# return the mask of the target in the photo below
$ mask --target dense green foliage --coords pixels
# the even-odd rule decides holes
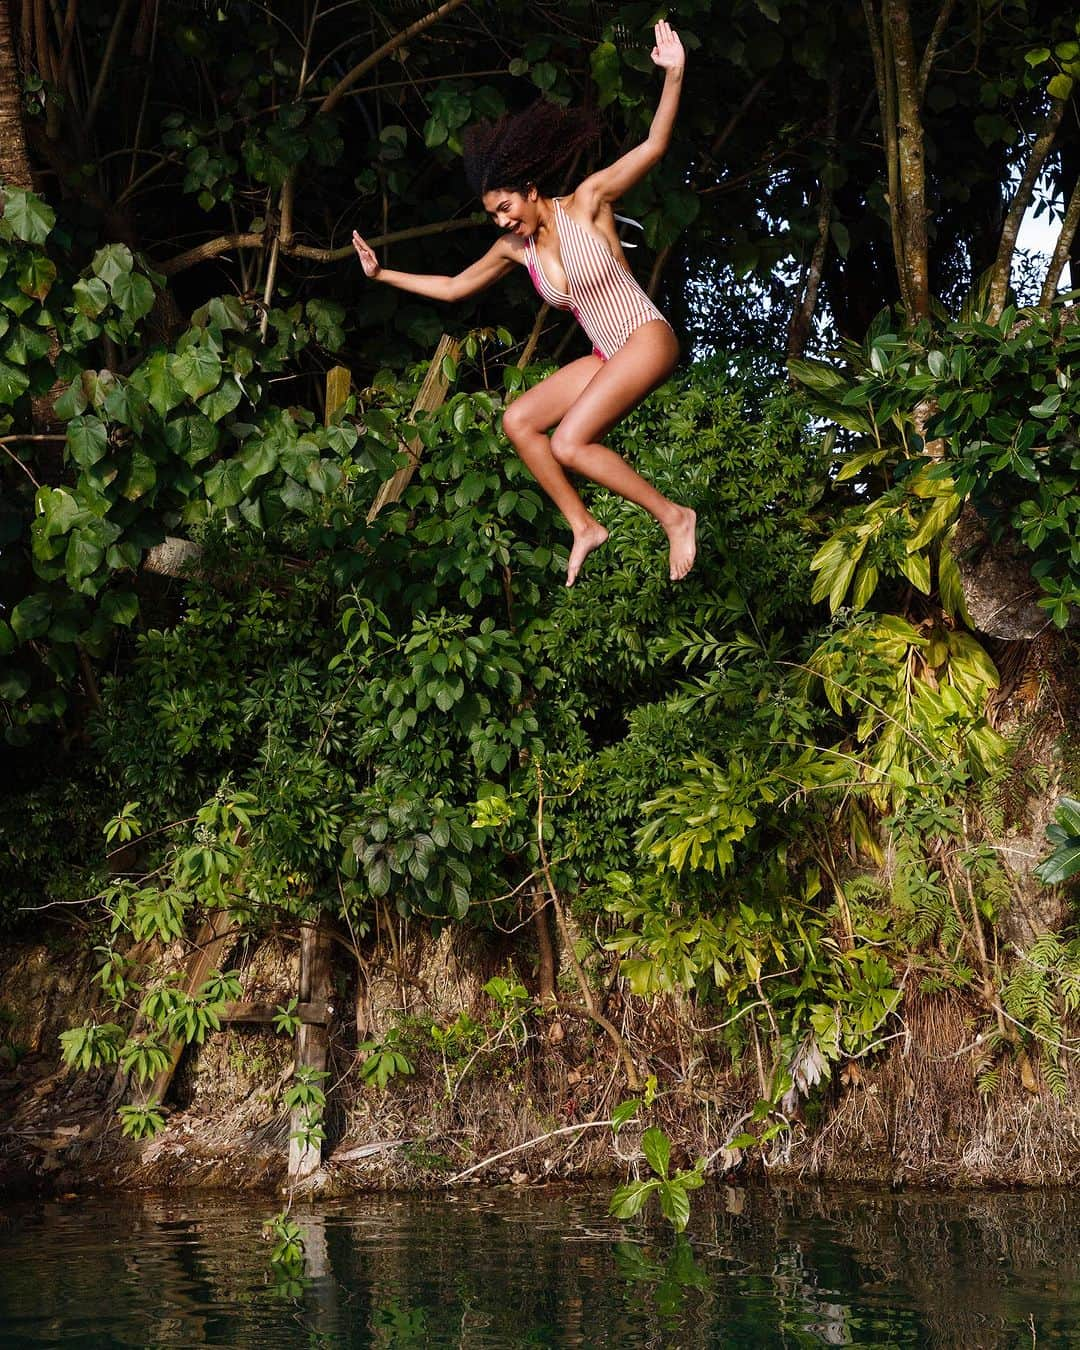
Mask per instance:
[[[598,107],[606,156],[645,133],[655,94],[642,38],[651,6],[449,5],[443,27],[396,40],[421,6],[271,9],[226,3],[198,24],[168,15],[156,47],[140,49],[143,107],[91,135],[85,114],[114,80],[104,7],[84,10],[84,49],[102,62],[97,90],[23,82],[35,148],[60,176],[55,201],[6,187],[0,224],[0,696],[12,773],[2,811],[13,846],[0,871],[5,924],[38,903],[89,901],[104,1011],[64,1038],[71,1064],[118,1064],[141,1083],[155,1078],[176,1040],[200,1042],[240,987],[228,972],[190,993],[148,978],[143,958],[225,908],[253,932],[327,913],[362,941],[391,914],[428,926],[518,924],[523,894],[542,877],[612,953],[632,995],[687,992],[718,1013],[708,1050],[754,1074],[761,1099],[751,1139],[767,1139],[840,1062],[885,1044],[908,989],[959,991],[984,1027],[983,1083],[992,1086],[1006,1057],[1038,1044],[1047,1082],[1062,1092],[1062,1020],[1076,1011],[1076,942],[1052,933],[1022,969],[994,941],[1012,885],[992,844],[1017,746],[987,715],[999,675],[989,648],[969,626],[952,538],[965,507],[1030,563],[1050,624],[1064,630],[1079,599],[1076,328],[1067,309],[995,311],[979,275],[995,260],[1003,213],[1048,109],[1075,98],[1075,22],[1055,6],[1015,3],[989,14],[902,5],[927,56],[920,105],[926,152],[932,318],[894,307],[904,282],[881,148],[889,132],[859,6],[687,1],[678,18],[692,62],[678,144],[624,205],[643,220],[647,264],[700,352],[729,344],[725,357],[689,362],[612,432],[611,443],[666,493],[700,510],[701,559],[684,585],[670,586],[658,526],[619,498],[587,489],[611,539],[567,592],[562,523],[501,436],[501,411],[562,354],[559,330],[541,332],[532,365],[515,364],[535,310],[520,286],[444,314],[404,293],[360,285],[347,232],[380,221],[396,266],[452,271],[481,248],[459,185],[461,128],[542,93]],[[781,363],[814,268],[822,274],[816,342],[847,333],[837,350]],[[462,340],[438,411],[410,416],[432,347],[445,325]],[[381,1087],[413,1065],[393,1034],[365,1044],[365,1075]],[[1078,176],[1074,119],[1065,119],[1047,180],[1071,196]],[[146,570],[147,550],[174,536],[193,546],[186,573],[167,580]],[[417,436],[420,462],[403,496],[369,519],[369,508]],[[141,1138],[161,1121],[153,1101],[125,1107],[124,1128]],[[327,368],[343,363],[353,379],[346,402],[326,408]],[[655,1186],[677,1218],[685,1202],[658,1151]],[[65,126],[86,165],[77,169],[59,151]],[[517,998],[499,1036],[527,1015]]]

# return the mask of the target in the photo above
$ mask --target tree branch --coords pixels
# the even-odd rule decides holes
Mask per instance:
[[[1000,239],[998,251],[992,270],[989,297],[989,322],[996,322],[1004,308],[1011,277],[1011,266],[1020,225],[1033,196],[1035,185],[1054,142],[1066,108],[1065,100],[1052,99],[1050,110],[1042,129],[1032,146],[1024,172],[1006,216]]]
[[[164,275],[169,276],[195,265],[236,249],[265,250],[268,240],[266,233],[230,233],[205,242],[171,259],[153,262],[154,268]],[[375,246],[475,227],[487,223],[486,217],[476,216],[457,218],[418,226],[373,237],[368,242]],[[351,245],[334,249],[313,247],[294,243],[286,245],[282,242],[280,251],[286,255],[321,262],[341,261],[355,255]]]
[[[1047,314],[1051,308],[1065,264],[1069,259],[1073,242],[1080,224],[1080,176],[1078,176],[1063,218],[1061,228],[1044,282],[1038,307],[1041,313]]]
[[[794,309],[789,326],[787,352],[788,360],[802,356],[809,336],[828,244],[831,223],[834,192],[831,177],[827,172],[835,162],[837,129],[839,106],[839,80],[834,77],[830,83],[826,139],[828,152],[821,180],[816,240],[807,273],[802,300]]]
[[[350,70],[326,96],[319,108],[319,113],[331,112],[347,91],[372,68],[419,33],[424,31],[440,19],[462,5],[466,0],[446,0],[439,7],[399,32]]]
[[[943,0],[942,4],[919,66],[918,77],[918,96],[921,105],[924,98],[935,58],[954,6],[956,0]]]

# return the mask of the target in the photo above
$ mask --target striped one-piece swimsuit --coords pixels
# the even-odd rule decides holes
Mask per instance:
[[[526,263],[533,285],[545,302],[554,308],[571,311],[592,342],[595,355],[606,361],[622,347],[637,328],[655,319],[666,320],[625,266],[617,260],[606,242],[574,221],[562,207],[559,199],[555,199],[560,253],[569,293],[563,293],[553,288],[543,270],[533,238],[526,240]]]

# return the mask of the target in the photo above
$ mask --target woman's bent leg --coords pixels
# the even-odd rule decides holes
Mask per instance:
[[[680,580],[691,570],[695,555],[695,512],[668,499],[598,439],[639,402],[671,372],[678,352],[675,338],[667,324],[655,319],[635,331],[625,345],[597,371],[564,415],[550,441],[551,453],[561,466],[585,476],[643,507],[659,521],[669,539],[671,579]],[[571,585],[590,547],[578,552],[576,539],[567,573]]]
[[[515,449],[538,483],[564,515],[574,534],[573,550],[587,543],[586,552],[602,544],[607,537],[607,532],[588,511],[553,453],[548,431],[558,423],[602,367],[601,360],[593,355],[572,362],[549,376],[510,405],[504,414],[503,427]]]

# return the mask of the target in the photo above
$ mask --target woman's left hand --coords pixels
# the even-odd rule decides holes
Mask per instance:
[[[665,20],[655,24],[655,45],[651,53],[652,62],[665,71],[681,74],[685,67],[685,52],[679,37]]]

